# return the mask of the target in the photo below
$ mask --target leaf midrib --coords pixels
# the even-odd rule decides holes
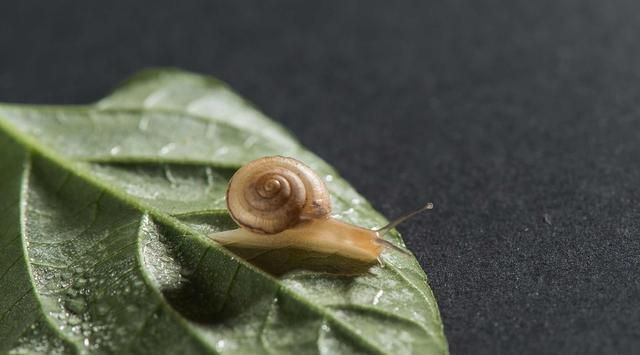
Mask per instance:
[[[102,190],[107,191],[116,198],[143,213],[147,213],[160,223],[173,227],[187,235],[190,235],[208,243],[209,248],[216,248],[229,258],[233,258],[251,271],[275,284],[279,290],[287,293],[290,297],[303,304],[309,309],[314,311],[340,328],[347,333],[358,343],[373,352],[386,355],[386,351],[375,344],[360,336],[356,331],[343,321],[336,317],[331,311],[312,303],[305,297],[292,290],[275,278],[263,272],[244,260],[233,257],[231,253],[219,246],[210,243],[204,235],[181,222],[175,217],[168,215],[157,209],[139,202],[93,176],[79,164],[73,161],[69,161],[66,157],[39,143],[29,135],[25,134],[4,119],[0,119],[0,128],[27,148],[80,178]],[[30,276],[32,270],[29,268]]]
[[[258,129],[253,129],[231,123],[224,119],[217,116],[206,116],[191,112],[172,108],[158,107],[148,108],[135,106],[125,107],[98,107],[91,105],[34,105],[14,103],[4,103],[0,103],[0,108],[5,107],[11,109],[19,109],[39,111],[44,111],[63,112],[74,111],[80,113],[103,113],[107,114],[120,113],[145,114],[154,113],[170,116],[173,115],[189,117],[206,125],[214,124],[226,127],[226,128],[241,132],[248,132],[258,136],[262,139],[270,142],[270,137],[262,131]],[[290,140],[281,146],[285,149],[300,150],[300,142],[286,131],[286,137]]]

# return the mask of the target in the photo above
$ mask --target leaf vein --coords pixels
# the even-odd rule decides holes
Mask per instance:
[[[0,323],[4,320],[4,316],[5,318],[17,304],[33,289],[30,287],[10,306],[7,309],[0,317]]]
[[[20,256],[21,255],[17,255],[16,259],[12,262],[0,276],[0,281],[4,280],[3,279],[8,273],[13,266],[21,259]]]
[[[389,318],[395,319],[409,324],[423,331],[433,337],[437,335],[432,331],[428,330],[425,326],[412,319],[404,317],[399,314],[386,311],[382,309],[376,308],[361,304],[328,304],[327,307],[338,310],[348,310],[350,309],[367,313],[372,313]]]

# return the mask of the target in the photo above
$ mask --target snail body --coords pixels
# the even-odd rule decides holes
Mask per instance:
[[[383,244],[375,231],[348,224],[331,218],[311,220],[276,234],[259,234],[243,228],[211,234],[210,237],[225,246],[259,249],[263,250],[289,248],[317,252],[328,255],[336,255],[370,264],[375,263],[379,258],[383,248]]]
[[[379,262],[384,247],[388,247],[409,253],[404,249],[383,239],[382,236],[400,222],[422,210],[432,208],[430,203],[422,209],[399,219],[380,229],[373,230],[349,224],[331,217],[330,195],[324,181],[307,166],[296,159],[279,156],[272,156],[254,160],[236,171],[229,182],[226,197],[228,210],[231,217],[238,225],[238,229],[214,233],[209,235],[211,239],[232,250],[257,250],[260,255],[262,251],[293,250],[311,253],[318,259],[336,257],[361,264],[370,265]]]

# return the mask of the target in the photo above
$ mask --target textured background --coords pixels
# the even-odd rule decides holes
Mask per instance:
[[[400,228],[428,274],[441,309],[452,354],[535,354],[542,353],[631,354],[640,346],[640,144],[640,3],[636,1],[467,1],[386,2],[382,1],[342,2],[190,2],[52,2],[0,1],[0,101],[36,103],[85,103],[98,99],[129,74],[146,66],[176,66],[220,77],[293,132],[310,148],[334,166],[387,217],[395,216],[433,200],[437,210]]]

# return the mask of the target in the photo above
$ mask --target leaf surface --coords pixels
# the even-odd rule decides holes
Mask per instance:
[[[48,106],[0,105],[0,212],[0,353],[96,353],[353,354],[446,354],[448,350],[437,306],[422,269],[413,257],[386,251],[384,267],[374,266],[365,274],[350,276],[296,270],[277,278],[263,272],[206,238],[207,233],[234,228],[223,203],[226,185],[233,172],[248,161],[266,155],[281,154],[301,159],[325,178],[332,195],[335,217],[360,226],[375,227],[387,222],[323,160],[304,149],[286,130],[274,123],[220,81],[175,69],[146,70],[132,77],[108,97],[90,106]],[[389,236],[390,241],[402,244],[398,233]]]

